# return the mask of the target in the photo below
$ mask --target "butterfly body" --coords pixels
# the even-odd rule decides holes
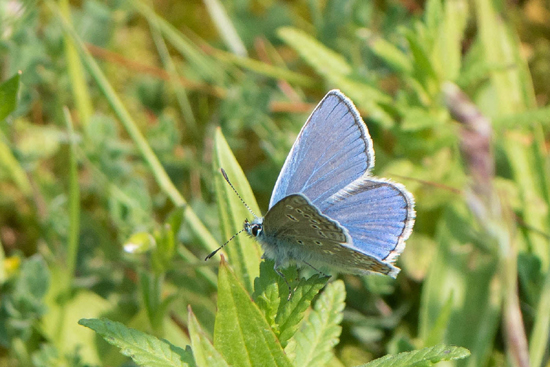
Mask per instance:
[[[415,216],[413,196],[401,185],[369,175],[374,163],[374,152],[368,131],[352,102],[339,91],[333,90],[328,93],[315,109],[302,129],[287,158],[274,188],[268,211],[264,218],[256,218],[251,222],[245,221],[244,230],[258,240],[264,251],[264,257],[275,261],[275,268],[284,267],[291,263],[306,264],[314,268],[326,269],[341,273],[364,274],[372,272],[385,274],[395,277],[400,270],[393,264],[404,248],[406,240],[412,231]]]

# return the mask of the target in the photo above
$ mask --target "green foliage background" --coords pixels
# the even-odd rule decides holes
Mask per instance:
[[[550,165],[548,152],[550,67],[550,5],[540,0],[511,3],[487,0],[374,1],[218,1],[23,1],[0,1],[0,366],[155,365],[269,365],[354,366],[390,354],[437,346],[390,360],[386,356],[371,365],[428,365],[439,361],[466,366],[548,366],[550,325]],[[329,89],[338,88],[355,102],[369,128],[376,150],[375,174],[403,183],[416,197],[417,222],[398,265],[403,269],[398,278],[341,276],[327,285],[317,277],[299,280],[294,269],[287,269],[298,296],[286,301],[285,285],[260,258],[261,250],[250,238],[240,235],[225,248],[227,263],[202,259],[240,229],[249,214],[222,179],[218,169],[224,167],[244,199],[256,213],[265,212],[273,184],[298,131],[317,102]],[[459,114],[468,103],[465,96],[478,108],[466,116]],[[463,346],[471,351],[450,350],[440,344]],[[489,143],[491,149],[480,149],[476,139]],[[483,129],[490,120],[492,132]]]

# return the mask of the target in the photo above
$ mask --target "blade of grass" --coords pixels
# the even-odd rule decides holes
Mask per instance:
[[[458,76],[461,69],[462,45],[465,31],[469,16],[468,2],[463,0],[452,0],[445,2],[444,9],[444,18],[439,30],[435,46],[433,50],[437,55],[434,59],[436,61],[434,65],[442,79],[454,81]]]
[[[214,61],[211,57],[207,55],[188,38],[180,32],[163,18],[158,16],[152,9],[139,0],[132,0],[131,3],[141,15],[147,19],[152,24],[156,24],[164,36],[175,49],[182,54],[199,75],[208,82],[219,85],[224,85],[227,80],[227,74],[223,67]]]
[[[530,339],[529,350],[529,354],[532,367],[537,367],[541,366],[544,358],[547,353],[550,331],[550,305],[550,268],[546,274],[539,301],[537,306],[535,322]]]
[[[32,187],[25,171],[13,154],[2,132],[0,130],[0,167],[13,181],[18,188],[26,197],[30,197],[32,194]],[[19,89],[21,72],[18,72],[16,75],[4,82],[0,83],[0,123],[10,114],[14,111],[17,105],[17,97]]]
[[[497,105],[492,107],[500,116],[519,113],[535,106],[532,82],[529,77],[525,77],[527,66],[521,55],[520,46],[515,35],[494,7],[493,2],[482,0],[477,0],[475,4],[481,39],[485,52],[487,63],[495,65],[504,63],[510,67],[500,70],[493,70],[490,75],[493,93],[495,93]],[[539,209],[540,205],[532,205],[540,201],[541,189],[536,179],[537,173],[540,169],[534,161],[531,140],[535,132],[531,131],[527,133],[518,131],[506,134],[501,143],[511,166],[514,179],[520,189],[522,204],[522,217],[529,225],[544,230],[548,230],[545,211]],[[527,250],[532,251],[541,259],[544,271],[550,266],[550,254],[547,247],[547,242],[539,236],[529,231],[524,231],[524,237],[529,247]]]
[[[101,70],[99,66],[90,54],[70,24],[68,24],[59,11],[57,5],[50,0],[47,0],[46,3],[58,18],[62,27],[64,32],[70,36],[75,44],[81,57],[83,62],[105,96],[109,104],[120,120],[130,137],[134,142],[140,153],[149,166],[157,183],[163,192],[168,196],[175,206],[180,207],[185,207],[185,219],[190,225],[191,229],[201,245],[208,251],[212,251],[218,247],[217,242],[192,209],[188,206],[186,201],[173,184],[162,165],[142,134],[126,108]]]
[[[204,3],[220,35],[229,49],[235,54],[242,57],[247,57],[247,51],[245,46],[238,34],[222,4],[219,0],[203,0]]]
[[[17,187],[26,197],[30,197],[32,194],[32,187],[30,182],[25,171],[16,158],[13,154],[10,148],[6,142],[6,139],[0,131],[0,167],[13,181]]]
[[[229,185],[224,180],[219,170],[223,168],[237,191],[244,201],[257,216],[260,212],[257,203],[245,175],[229,147],[219,127],[215,132],[214,147],[214,176],[221,226],[224,236],[228,239],[242,228],[244,220],[251,215]],[[257,242],[249,236],[241,235],[234,238],[225,249],[228,255],[228,261],[234,270],[236,275],[244,285],[248,292],[252,295],[254,280],[259,274],[261,251]]]
[[[422,293],[420,316],[420,336],[425,343],[429,341],[430,333],[435,327],[441,313],[447,305],[450,295],[453,294],[453,303],[451,313],[444,338],[445,343],[462,346],[469,349],[472,354],[470,359],[457,363],[462,366],[478,367],[486,365],[490,355],[499,323],[502,304],[502,283],[496,275],[498,260],[496,254],[487,253],[471,245],[470,228],[476,224],[465,205],[453,205],[447,209],[437,228],[436,239],[439,245],[426,279]]]
[[[529,350],[529,355],[531,362],[531,366],[541,366],[543,360],[546,353],[550,337],[550,307],[550,266],[546,273],[544,283],[541,292],[536,310],[536,315],[530,339]],[[545,135],[539,122],[535,127],[535,157],[538,167],[542,167],[539,174],[544,199],[547,206],[550,204],[550,160],[545,144]],[[547,215],[547,221],[550,222],[550,212]],[[548,246],[550,249],[550,242]]]
[[[183,116],[192,134],[197,137],[198,132],[197,123],[190,103],[185,88],[179,83],[176,81],[180,80],[180,76],[170,55],[165,42],[161,35],[160,30],[155,17],[148,18],[151,30],[152,36],[162,62],[170,77],[168,80],[171,87],[175,95]]]
[[[70,84],[81,124],[86,125],[93,113],[92,103],[82,64],[76,48],[70,37],[65,34],[64,37],[64,47],[65,57],[67,61],[67,70],[70,77]],[[70,9],[70,4],[68,0],[60,0],[59,6],[63,15],[68,23],[72,24]]]
[[[222,62],[241,67],[257,73],[263,75],[276,79],[281,79],[291,83],[298,84],[306,87],[315,85],[316,81],[310,77],[288,70],[275,66],[253,59],[236,55],[216,49],[210,49],[215,57]]]
[[[69,278],[66,286],[71,287],[75,272],[77,256],[79,244],[80,218],[80,193],[78,177],[76,142],[72,119],[69,110],[65,107],[63,110],[69,137],[69,224],[69,233],[67,246],[66,263],[67,271]]]

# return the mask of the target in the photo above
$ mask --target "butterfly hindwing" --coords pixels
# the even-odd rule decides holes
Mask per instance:
[[[294,193],[302,193],[311,200],[314,205],[318,205],[335,193],[357,179],[374,166],[374,155],[371,138],[365,125],[352,102],[340,92],[335,89],[328,93],[311,114],[296,140],[284,164],[277,181],[269,204],[270,208],[283,198]]]
[[[344,225],[353,241],[352,247],[361,252],[374,257],[384,262],[393,263],[404,248],[406,239],[410,236],[415,217],[414,200],[402,185],[373,177],[363,177],[335,194],[324,203],[321,209],[324,214]]]
[[[306,198],[298,193],[286,197],[279,201],[266,215],[263,222],[263,232],[260,239],[269,258],[270,254],[280,262],[285,262],[290,259],[317,267],[325,267],[349,273],[363,274],[371,271],[392,275],[396,268],[377,259],[353,248],[348,231],[337,222],[324,215]],[[277,239],[272,242],[268,239]]]

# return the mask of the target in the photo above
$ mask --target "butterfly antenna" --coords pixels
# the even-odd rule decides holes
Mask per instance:
[[[238,235],[244,231],[244,228],[235,234],[227,241],[221,246],[209,254],[205,259],[205,261],[209,260],[211,258],[220,250],[236,237]]]
[[[220,168],[222,174],[227,183],[228,183],[233,190],[235,194],[236,194],[243,204],[253,216],[257,218],[258,217],[250,208],[245,202],[230,181],[224,169],[222,168]]]

